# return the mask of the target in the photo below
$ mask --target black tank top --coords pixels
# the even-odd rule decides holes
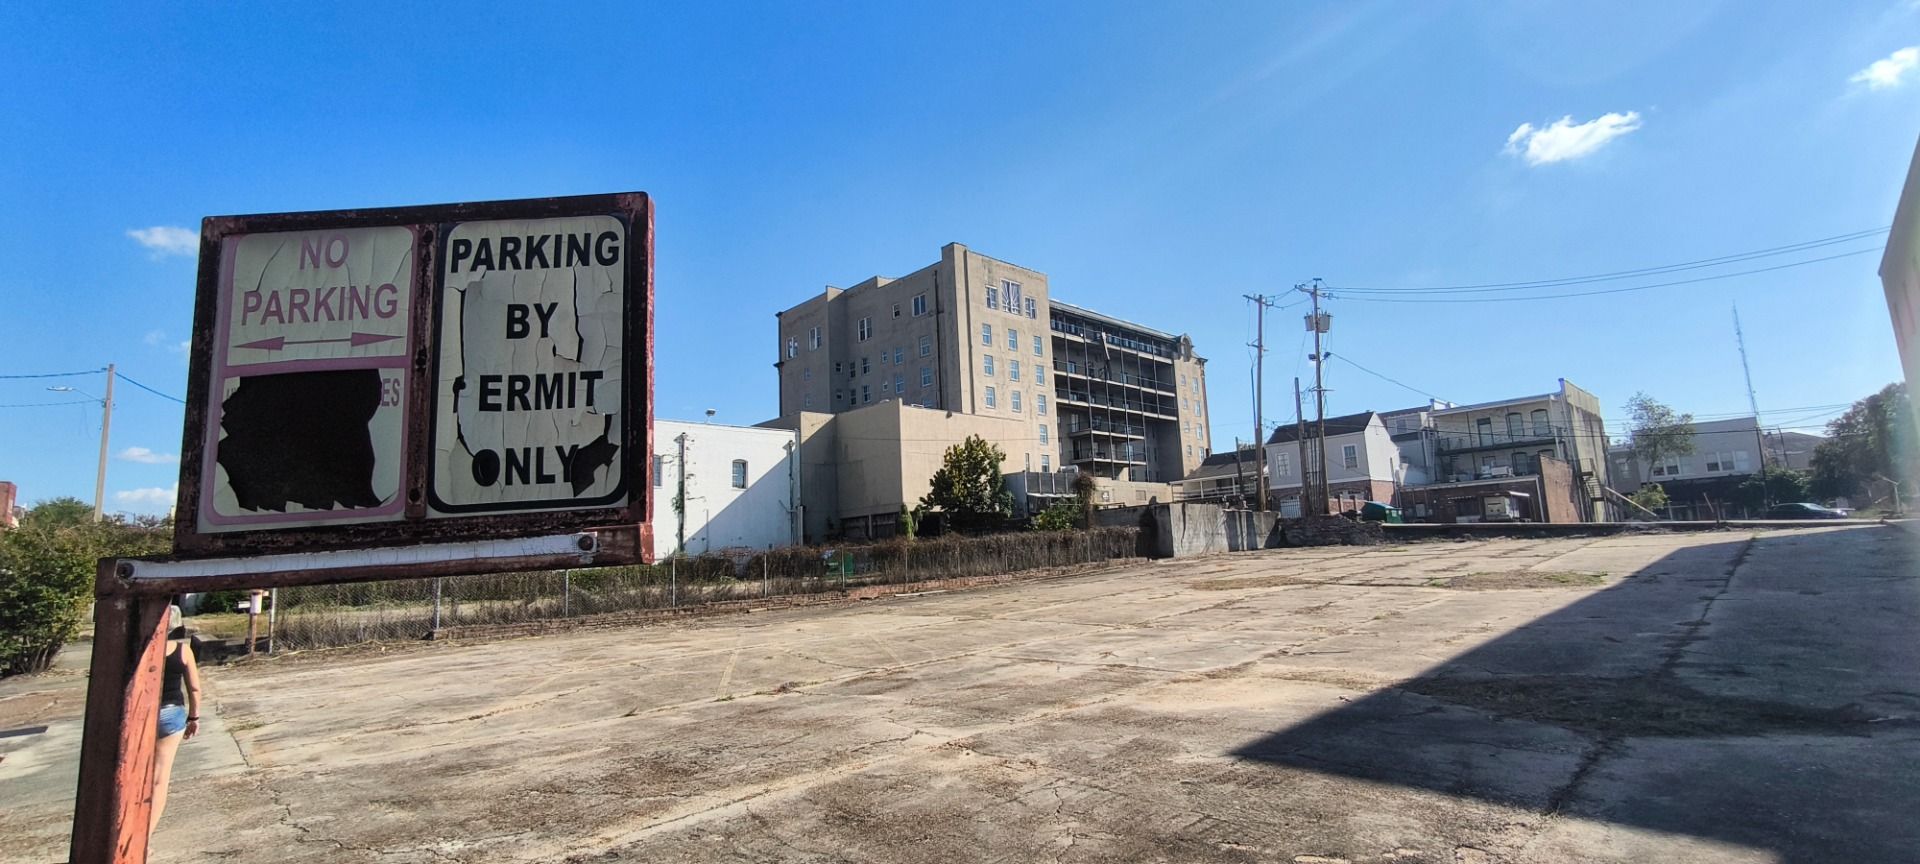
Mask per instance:
[[[174,651],[166,655],[163,673],[163,684],[160,701],[163,706],[168,705],[182,706],[186,705],[185,688],[187,671],[182,648],[176,647]]]

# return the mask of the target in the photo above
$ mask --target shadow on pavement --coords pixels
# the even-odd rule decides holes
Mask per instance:
[[[1238,748],[1237,757],[1487,800],[1523,808],[1765,850],[1784,862],[1887,862],[1920,860],[1920,685],[1920,581],[1909,533],[1879,526],[1736,539],[1680,550],[1605,589],[1454,658],[1417,677]]]

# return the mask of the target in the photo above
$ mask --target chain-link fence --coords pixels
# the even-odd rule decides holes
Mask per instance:
[[[1090,531],[1033,532],[975,537],[950,537],[838,547],[793,547],[735,556],[706,555],[647,565],[295,587],[278,590],[272,637],[276,650],[299,650],[380,641],[417,639],[448,628],[514,624],[622,612],[685,607],[727,601],[840,591],[855,587],[971,577],[1086,564],[1136,556],[1139,531],[1133,528],[1096,528]]]

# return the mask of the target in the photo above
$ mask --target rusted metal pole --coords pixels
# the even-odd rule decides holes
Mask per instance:
[[[145,864],[153,795],[157,719],[170,599],[166,595],[96,594],[95,635],[90,667],[69,864]],[[116,560],[104,559],[99,564],[98,585],[104,588],[114,583]]]

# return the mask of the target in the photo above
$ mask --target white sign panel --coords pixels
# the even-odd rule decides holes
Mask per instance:
[[[453,225],[444,242],[440,266],[444,286],[439,301],[439,369],[433,426],[431,513],[515,512],[622,505],[628,492],[618,456],[629,417],[621,403],[629,227],[613,216],[595,216],[468,222]]]
[[[404,425],[416,234],[405,226],[258,234],[228,237],[223,241],[210,405],[198,524],[201,531],[220,532],[401,519]]]

